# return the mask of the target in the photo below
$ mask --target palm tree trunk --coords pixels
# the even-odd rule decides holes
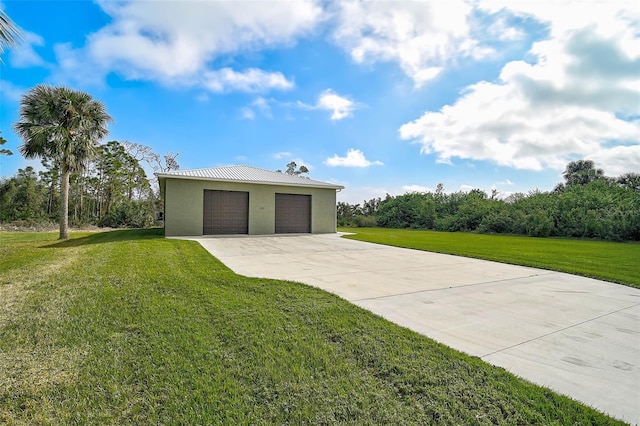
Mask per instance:
[[[59,240],[65,240],[69,238],[68,233],[68,213],[69,191],[69,185],[70,173],[63,164],[61,174],[61,192],[60,215],[60,231]]]

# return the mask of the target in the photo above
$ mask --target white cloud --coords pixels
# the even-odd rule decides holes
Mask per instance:
[[[420,118],[402,126],[399,131],[402,138],[415,140],[422,145],[422,153],[437,153],[438,161],[447,162],[454,158],[491,161],[497,164],[522,169],[540,170],[544,168],[561,169],[571,160],[588,156],[601,161],[600,167],[608,171],[632,166],[640,150],[640,120],[624,118],[640,115],[640,42],[637,29],[640,16],[630,8],[615,9],[624,3],[594,2],[595,12],[582,3],[555,3],[553,8],[546,2],[490,2],[497,11],[499,6],[528,8],[515,12],[530,15],[550,26],[550,38],[534,44],[529,53],[535,62],[516,61],[505,64],[497,82],[480,82],[469,87],[457,101],[435,112],[428,111]]]
[[[0,80],[0,98],[5,100],[5,101],[18,103],[27,90],[18,86],[17,86],[10,82],[5,80]]]
[[[44,39],[37,34],[22,29],[22,40],[15,46],[10,49],[10,62],[13,67],[20,68],[24,68],[44,66],[46,64],[42,57],[36,53],[34,46],[44,46]]]
[[[327,89],[319,94],[317,101],[315,105],[310,105],[300,101],[295,102],[295,107],[311,110],[323,110],[330,111],[331,115],[330,119],[336,121],[352,116],[353,111],[361,105],[350,99],[344,96],[336,94],[333,90]]]
[[[607,176],[618,176],[630,172],[640,173],[640,144],[625,146],[616,146],[609,148],[604,148],[594,152],[590,155],[588,155],[588,159],[592,159],[598,168],[602,168]]]
[[[262,97],[258,97],[250,104],[254,107],[259,111],[265,116],[269,118],[272,118],[272,116],[270,104],[271,100],[266,99]]]
[[[384,199],[387,194],[398,194],[403,192],[399,189],[396,191],[383,187],[361,187],[353,185],[347,182],[343,182],[335,181],[334,183],[345,187],[345,189],[337,193],[337,201],[344,202],[351,204],[358,204],[362,205],[364,201],[367,201],[376,198]]]
[[[180,2],[113,1],[103,0],[98,3],[112,18],[112,22],[88,37],[86,45],[80,49],[67,48],[60,51],[61,67],[58,78],[74,78],[77,72],[103,77],[113,71],[128,79],[140,79],[156,81],[169,85],[193,86],[200,85],[214,92],[236,90],[253,92],[293,87],[281,73],[250,69],[240,73],[227,68],[216,70],[211,67],[212,61],[224,55],[292,44],[297,38],[312,31],[321,17],[322,9],[312,0],[304,0],[293,2],[254,2],[214,1]],[[86,76],[80,76],[79,80],[87,80]],[[83,68],[76,66],[82,62]]]
[[[474,11],[471,2],[460,0],[430,0],[397,2],[361,1],[342,1],[335,5],[336,27],[333,36],[336,43],[347,51],[356,62],[365,63],[384,61],[397,62],[405,73],[414,80],[415,86],[420,86],[438,76],[445,67],[460,57],[468,57],[479,59],[492,53],[491,49],[482,45],[473,37],[471,23]]]
[[[367,167],[374,165],[383,165],[383,163],[379,161],[370,161],[366,159],[364,154],[362,151],[355,149],[349,149],[345,157],[339,157],[337,154],[332,157],[327,158],[324,162],[324,164],[334,167],[340,166],[345,167],[358,167],[362,168]]]
[[[237,72],[229,68],[224,68],[219,70],[203,72],[201,86],[215,93],[231,91],[253,92],[262,92],[275,89],[286,90],[293,87],[293,83],[285,78],[280,72],[266,72],[262,70],[253,68],[247,70],[243,72]]]
[[[251,109],[247,107],[243,107],[240,111],[242,120],[243,119],[250,120],[254,120],[255,118],[255,112]]]
[[[91,58],[88,58],[82,50],[77,50],[69,43],[60,43],[53,46],[57,64],[57,68],[54,72],[52,79],[57,82],[62,84],[66,84],[70,81],[83,85],[103,85],[105,76],[109,71],[101,67],[92,62]]]
[[[479,189],[478,186],[475,186],[466,184],[462,184],[461,186],[460,184],[460,191],[465,192],[469,192],[475,189]]]
[[[589,27],[603,33],[615,33],[627,31],[630,25],[638,25],[638,5],[636,0],[618,0],[612,1],[590,0],[584,0],[580,2],[568,1],[540,1],[484,0],[478,3],[479,8],[490,13],[507,12],[519,16],[530,17],[549,25],[549,29],[552,37],[562,36],[567,32]]]
[[[253,120],[256,116],[256,111],[260,112],[264,116],[268,118],[272,118],[270,103],[273,100],[269,100],[262,97],[258,97],[252,101],[250,105],[246,106],[241,109],[241,113],[243,118]]]
[[[274,154],[273,153],[273,158],[277,159],[288,158],[292,157],[292,153],[284,151],[285,152],[278,152]]]
[[[199,93],[195,98],[198,102],[205,103],[209,101],[209,96],[207,93],[203,92],[204,93]]]
[[[419,193],[432,192],[432,190],[428,187],[420,185],[414,185],[416,184],[412,185],[408,185],[402,186],[402,189],[406,192],[412,193],[415,192]]]
[[[287,164],[292,161],[295,162],[298,167],[303,166],[307,167],[310,171],[314,169],[314,166],[299,157],[295,157],[293,153],[286,151],[281,151],[283,152],[278,152],[272,155],[273,158],[286,161]]]
[[[307,167],[308,170],[311,171],[316,167],[307,162],[301,158],[299,157],[295,157],[291,159],[297,164],[298,167],[303,166]]]
[[[340,120],[351,116],[352,112],[355,108],[355,104],[352,100],[334,93],[330,88],[321,93],[318,99],[316,106],[317,108],[332,111],[331,120]]]
[[[522,29],[516,28],[510,25],[506,20],[504,16],[500,16],[496,18],[496,19],[487,29],[487,33],[491,35],[495,39],[503,41],[515,41],[523,39],[526,36]]]

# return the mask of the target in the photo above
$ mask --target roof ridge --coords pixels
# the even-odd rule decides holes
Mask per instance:
[[[345,187],[336,184],[313,179],[305,176],[291,175],[281,172],[274,171],[247,165],[230,165],[216,167],[193,169],[171,171],[155,174],[159,177],[166,178],[172,177],[177,178],[198,179],[243,182],[252,183],[318,187],[340,189]]]
[[[177,172],[182,172],[199,171],[208,170],[236,168],[247,168],[276,174],[278,175],[289,176],[292,178],[297,178],[309,180],[314,180],[318,182],[322,182],[311,178],[307,176],[293,175],[287,174],[283,172],[270,170],[259,167],[247,165],[229,165],[227,166],[223,166],[204,168],[193,169],[179,170],[174,171]]]

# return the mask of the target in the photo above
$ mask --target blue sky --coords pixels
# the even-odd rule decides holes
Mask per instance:
[[[309,167],[311,178],[345,185],[338,199],[356,204],[374,197],[435,189],[442,182],[447,192],[476,188],[505,195],[537,189],[552,190],[569,160],[591,159],[611,177],[640,170],[640,4],[635,1],[531,1],[494,0],[400,1],[111,1],[0,0],[0,5],[24,32],[23,43],[4,52],[0,69],[0,129],[14,155],[2,158],[0,174],[7,177],[29,164],[18,153],[19,139],[12,130],[22,94],[38,83],[64,85],[87,92],[104,103],[114,120],[106,140],[124,140],[150,146],[157,153],[179,152],[178,162],[184,170],[242,163],[276,171],[292,160]]]

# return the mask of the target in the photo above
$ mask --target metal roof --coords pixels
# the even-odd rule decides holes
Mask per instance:
[[[188,170],[180,170],[154,174],[160,179],[172,178],[181,179],[208,180],[216,181],[276,185],[322,188],[341,190],[345,188],[339,185],[310,179],[305,177],[294,176],[281,173],[248,166],[237,165],[233,166]]]

